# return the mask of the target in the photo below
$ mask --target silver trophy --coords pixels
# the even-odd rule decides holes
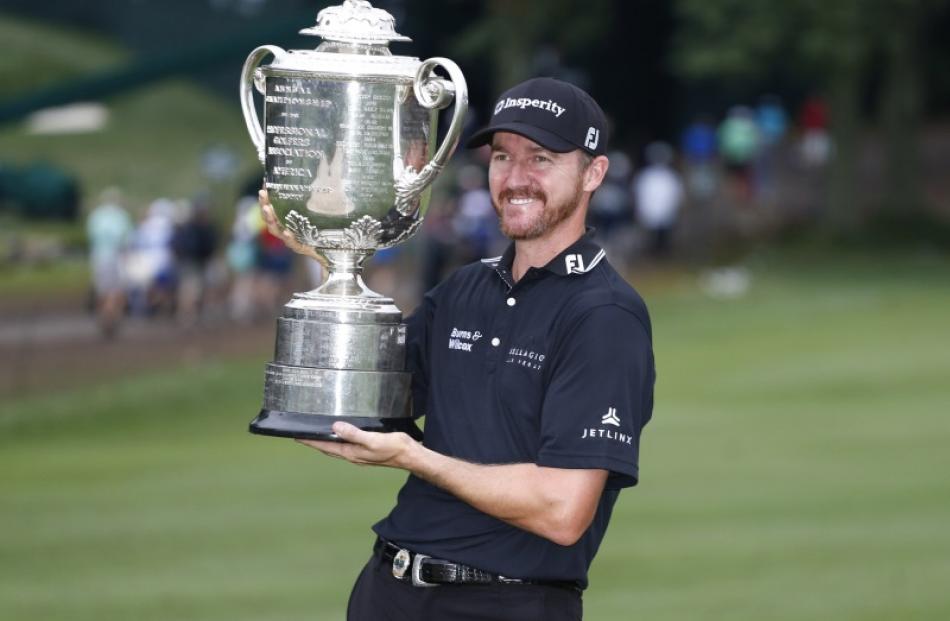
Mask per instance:
[[[264,184],[278,219],[298,243],[318,255],[329,271],[325,283],[313,291],[295,294],[278,319],[275,360],[267,365],[262,410],[249,426],[252,433],[286,437],[334,440],[331,423],[343,419],[365,430],[418,432],[411,418],[410,375],[405,369],[406,327],[393,300],[369,290],[361,279],[362,263],[377,250],[395,246],[412,236],[421,226],[433,182],[457,146],[467,105],[467,83],[456,64],[445,58],[420,59],[390,54],[389,41],[410,41],[395,32],[393,16],[361,0],[349,0],[319,12],[316,25],[300,32],[325,39],[315,50],[285,50],[268,44],[251,51],[242,71],[240,94],[245,121],[265,171]],[[438,113],[454,101],[453,117],[442,144],[436,149]],[[254,106],[253,87],[264,96],[263,125]],[[449,75],[450,81],[433,73],[439,66]],[[270,65],[259,64],[269,55],[274,57]]]

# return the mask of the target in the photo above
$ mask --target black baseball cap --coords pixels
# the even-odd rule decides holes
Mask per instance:
[[[490,143],[495,132],[504,131],[519,134],[554,152],[563,153],[579,149],[595,156],[605,154],[607,145],[607,129],[605,116],[601,108],[588,93],[569,83],[551,78],[543,77],[530,79],[515,86],[501,95],[495,104],[489,124],[473,134],[466,144],[467,148],[476,148]]]

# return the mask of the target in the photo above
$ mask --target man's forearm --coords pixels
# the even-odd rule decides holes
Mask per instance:
[[[429,449],[418,443],[413,443],[398,465],[424,480],[450,493],[479,510],[501,520],[562,545],[571,545],[582,535],[592,520],[606,477],[606,472],[597,470],[571,470],[543,467],[528,463],[490,465],[476,464],[443,455]]]

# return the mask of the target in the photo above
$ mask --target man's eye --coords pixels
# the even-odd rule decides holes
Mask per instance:
[[[496,153],[492,155],[492,161],[503,161],[507,160],[507,154],[500,153]]]
[[[547,163],[551,161],[549,157],[541,155],[537,155],[534,160],[538,163]]]

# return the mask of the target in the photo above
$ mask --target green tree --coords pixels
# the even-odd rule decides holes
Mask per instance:
[[[877,95],[888,161],[887,191],[881,205],[892,210],[916,210],[922,206],[915,130],[920,121],[923,86],[917,61],[921,55],[920,27],[941,0],[883,0],[871,3],[860,0],[786,0],[782,2],[749,2],[745,0],[678,0],[677,11],[681,27],[675,39],[675,65],[680,75],[688,79],[764,80],[775,67],[793,65],[798,73],[824,91],[829,99],[835,155],[831,168],[826,225],[833,232],[849,232],[858,225],[860,213],[855,201],[857,144],[861,126],[861,92],[873,72],[883,79]]]
[[[482,18],[473,23],[455,42],[455,52],[463,59],[490,63],[494,82],[492,91],[497,93],[530,76],[534,56],[542,45],[551,45],[563,55],[568,55],[598,39],[610,26],[612,0],[589,0],[581,4],[574,0],[486,0]]]

